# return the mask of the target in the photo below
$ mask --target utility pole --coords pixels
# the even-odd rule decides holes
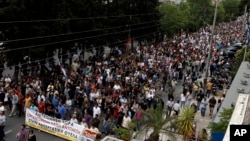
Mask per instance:
[[[245,32],[246,28],[245,30],[244,25],[243,26],[243,33],[246,34],[246,42],[247,40],[246,45],[244,50],[244,54],[243,61],[245,61],[247,48],[249,43],[248,39],[249,29],[250,31],[249,26],[249,10],[247,13],[247,4],[245,7],[244,17],[244,21],[246,21],[246,23],[247,24],[243,23],[244,24],[247,26],[247,32],[246,30]]]
[[[207,61],[206,65],[206,69],[204,81],[204,87],[206,87],[208,76],[208,71],[210,64],[210,63],[212,56],[212,47],[214,35],[214,33],[216,21],[218,8],[219,0],[214,1],[216,2],[215,5],[215,9],[213,22],[212,29],[211,37],[209,45],[209,52]]]
[[[244,25],[242,27],[242,32],[244,35],[246,31],[244,30],[246,29],[245,26],[246,25],[248,24],[248,16],[249,14],[247,12],[247,4],[245,7],[244,14],[243,19],[244,17],[243,22]]]
[[[133,39],[131,37],[131,28],[132,18],[131,14],[132,16],[132,4],[130,1],[129,9],[130,7],[129,11],[130,9],[130,15],[129,19],[130,17],[129,21],[129,25],[130,23],[129,28],[129,33],[128,37],[130,42],[131,51],[133,52],[134,48],[133,50]]]

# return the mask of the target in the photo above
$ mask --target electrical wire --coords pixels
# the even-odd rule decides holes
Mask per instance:
[[[26,20],[14,21],[10,21],[0,22],[0,24],[9,24],[24,23],[34,23],[49,22],[67,21],[77,20],[81,20],[96,19],[114,18],[129,17],[144,16],[152,15],[156,15],[159,13],[149,13],[145,14],[138,14],[130,15],[114,16],[108,16],[94,17],[78,18],[72,18],[58,19],[54,19],[38,20]]]
[[[82,33],[91,32],[98,31],[107,30],[120,28],[125,27],[129,27],[139,25],[153,23],[160,21],[158,20],[154,20],[156,21],[152,21],[136,24],[126,25],[122,26],[110,27],[111,28],[98,29],[83,31],[75,32],[71,33],[59,34],[44,36],[41,36],[29,38],[18,39],[10,40],[3,41],[6,43],[14,42],[23,41],[38,39],[46,38],[57,37],[69,35],[79,34]]]
[[[21,65],[26,65],[37,62],[45,61],[51,59],[55,58],[52,56],[53,57],[49,57],[41,59],[40,59],[33,61],[20,64],[16,65],[12,65],[11,67],[17,67]],[[134,39],[142,38],[143,37],[156,34],[160,32],[154,32],[152,33],[151,33],[139,36],[134,37]],[[123,44],[122,42],[124,42],[128,40],[126,39],[124,40],[119,41],[111,43],[107,44],[109,45],[114,45],[118,43]],[[94,49],[92,48],[88,48],[90,49],[84,49],[83,52],[90,51]],[[104,47],[103,45],[102,46],[98,46],[94,48],[97,49]],[[60,56],[66,56],[69,54],[65,53],[67,54],[63,54]],[[55,62],[50,62],[49,60],[49,63],[53,63]],[[6,69],[4,68],[0,68],[1,69]],[[76,53],[78,52],[74,52],[72,53]]]
[[[81,38],[74,39],[61,41],[49,43],[36,45],[24,47],[21,47],[12,49],[8,49],[1,51],[3,52],[7,52],[19,50],[26,49],[34,48],[44,46],[57,44],[61,43],[65,43],[79,40],[82,40],[94,38],[101,37],[109,35],[114,35],[120,33],[122,33],[130,31],[134,31],[144,29],[153,27],[158,26],[161,24],[156,24],[154,25],[153,25],[145,27],[133,29],[129,30],[129,29],[123,31],[110,33],[100,35],[92,36]]]

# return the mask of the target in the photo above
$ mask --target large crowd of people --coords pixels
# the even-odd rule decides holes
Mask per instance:
[[[64,66],[66,73],[62,72],[59,66],[52,70],[47,72],[45,76],[36,75],[32,76],[20,77],[17,83],[13,83],[10,75],[6,75],[1,79],[0,98],[0,112],[4,112],[4,109],[10,110],[9,117],[18,116],[23,116],[27,108],[58,118],[78,123],[95,132],[105,135],[114,134],[112,126],[116,125],[127,129],[132,119],[143,119],[143,111],[151,108],[155,108],[159,102],[167,109],[167,115],[178,115],[180,109],[186,106],[195,106],[197,111],[200,110],[202,116],[206,116],[206,109],[209,105],[210,111],[210,116],[213,117],[213,109],[218,102],[216,101],[211,93],[212,83],[209,82],[204,86],[202,75],[206,68],[207,63],[211,64],[209,73],[212,78],[213,74],[213,68],[218,67],[221,60],[218,51],[222,48],[229,46],[232,42],[237,41],[244,42],[243,34],[241,28],[243,24],[242,20],[218,24],[215,29],[214,43],[212,45],[212,50],[213,56],[211,62],[207,62],[209,43],[211,39],[211,26],[207,26],[194,33],[185,33],[178,35],[171,39],[166,38],[160,43],[154,43],[149,46],[143,45],[135,46],[132,52],[130,48],[125,52],[114,55],[103,54],[98,56],[93,56],[86,60],[72,59],[70,66]],[[174,94],[176,83],[183,83],[183,92],[180,94]],[[168,95],[168,99],[162,99],[160,95]],[[223,101],[222,97],[219,103]]]

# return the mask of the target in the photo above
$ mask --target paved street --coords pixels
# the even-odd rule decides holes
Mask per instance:
[[[11,117],[13,118],[8,117],[8,115],[9,111],[6,112],[7,121],[5,129],[6,135],[5,139],[7,140],[5,141],[12,141],[16,140],[16,133],[18,132],[19,128],[20,125],[24,123],[24,117],[19,118],[17,117]],[[198,136],[198,131],[200,131],[204,128],[207,128],[207,131],[209,132],[208,126],[210,123],[212,119],[210,119],[209,115],[208,117],[209,111],[207,107],[207,113],[205,117],[201,117],[200,112],[198,111],[195,117],[195,120],[197,124],[197,133],[196,133]],[[44,141],[44,140],[63,141],[64,141],[64,139],[54,136],[44,132],[39,132],[38,130],[34,129],[36,135],[38,140]],[[179,100],[181,94],[183,89],[182,82],[180,80],[176,86],[174,93],[175,100]],[[164,101],[166,104],[167,100],[168,96],[167,96],[166,92],[162,92],[158,91],[158,93],[161,93],[161,97]],[[3,73],[4,75],[7,74],[13,74],[13,70],[11,70],[8,68],[6,68]],[[144,134],[142,138],[139,139],[145,139],[145,135]]]
[[[201,117],[200,111],[197,112],[195,117],[195,121],[197,124],[197,130],[196,134],[198,137],[199,131],[200,131],[204,128],[206,128],[208,132],[209,133],[210,133],[210,129],[208,127],[212,120],[209,116],[209,108],[207,107],[206,113],[205,117]],[[174,93],[175,100],[179,100],[180,98],[180,94],[181,94],[183,89],[182,82],[183,81],[179,81],[179,82],[176,86]],[[167,101],[167,97],[168,99],[166,92],[164,95],[164,92],[161,96],[161,97],[164,101],[166,103]],[[216,110],[214,110],[214,115],[216,114]],[[217,99],[220,97],[214,97]],[[204,74],[202,74],[203,76],[204,79]],[[217,109],[217,107],[214,108]]]
[[[17,140],[16,137],[16,135],[19,129],[20,125],[24,123],[25,119],[23,116],[19,118],[20,117],[14,116],[16,117],[9,117],[8,114],[9,116],[9,111],[7,111],[6,114],[6,119],[7,117],[5,131],[6,135],[5,140],[8,141],[13,141]],[[64,141],[64,140],[60,138],[49,134],[44,132],[39,132],[38,130],[34,129],[38,141],[44,141],[48,140],[53,141],[51,140],[56,141]]]
[[[5,116],[6,114],[6,124],[5,131],[6,135],[5,140],[8,141],[13,141],[17,140],[16,137],[16,135],[18,131],[21,124],[25,123],[25,120],[24,116],[20,117],[20,118],[16,116],[14,117],[10,117],[8,116],[10,111],[6,111]],[[34,129],[38,141],[47,141],[45,140],[54,141],[65,141],[64,139],[54,136],[44,132],[39,132],[38,130]],[[3,73],[3,75],[10,74],[12,75],[14,73],[13,70],[6,67],[6,68]]]

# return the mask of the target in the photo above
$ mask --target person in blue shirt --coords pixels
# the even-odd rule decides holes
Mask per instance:
[[[59,102],[59,100],[58,95],[55,95],[52,99],[52,103],[54,107],[57,107]]]
[[[16,113],[16,108],[18,101],[18,97],[16,93],[12,93],[11,97],[12,101],[12,105],[11,114],[10,112],[9,117],[12,117],[14,115],[15,117]]]
[[[30,107],[31,110],[37,112],[38,112],[38,108],[33,102]]]
[[[63,105],[61,101],[60,100],[58,107],[57,108],[59,115],[60,113],[61,119],[65,119],[66,110],[64,105]]]

